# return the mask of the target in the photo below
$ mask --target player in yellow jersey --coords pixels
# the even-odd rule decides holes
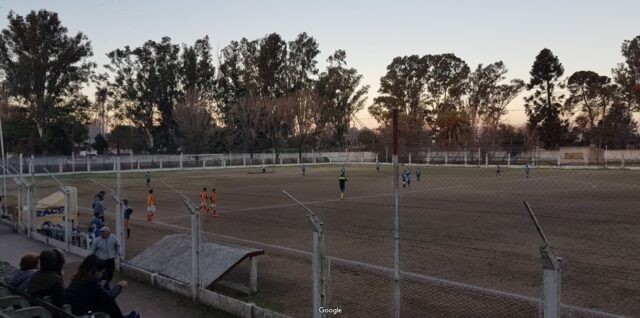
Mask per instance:
[[[153,189],[151,189],[147,192],[149,193],[147,197],[147,218],[148,222],[149,222],[153,221],[156,210],[155,206],[156,202],[155,197],[153,193]]]
[[[202,213],[206,213],[207,211],[207,203],[208,195],[206,187],[204,187],[200,193],[199,195],[200,203],[200,212]]]
[[[212,216],[215,218],[219,217],[219,215],[216,208],[217,194],[215,188],[213,188],[209,197],[209,206],[212,211]]]

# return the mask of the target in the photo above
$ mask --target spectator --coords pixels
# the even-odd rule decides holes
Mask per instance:
[[[21,258],[20,265],[20,269],[12,273],[8,280],[8,285],[20,293],[24,293],[27,286],[31,277],[35,274],[38,268],[39,256],[35,254],[30,253],[25,255]]]
[[[102,280],[106,281],[104,286],[107,290],[110,289],[109,284],[112,279],[115,268],[115,259],[116,257],[120,258],[120,245],[115,236],[111,235],[110,228],[104,225],[100,230],[100,236],[94,241],[93,252],[97,257],[105,262],[106,269]]]
[[[120,281],[115,287],[108,291],[104,287],[100,285],[100,279],[104,275],[106,268],[105,262],[93,254],[86,257],[80,265],[77,272],[73,277],[69,285],[64,294],[64,302],[71,305],[73,315],[86,315],[92,312],[102,312],[107,314],[112,318],[119,318],[123,317],[130,318],[138,318],[141,316],[134,311],[124,317],[115,300],[116,296],[129,284],[125,281]]]
[[[65,261],[63,253],[56,249],[42,251],[39,258],[40,269],[34,274],[32,276],[27,285],[25,292],[31,296],[39,298],[50,297],[52,304],[59,306],[63,305],[64,284],[63,282],[62,271]]]

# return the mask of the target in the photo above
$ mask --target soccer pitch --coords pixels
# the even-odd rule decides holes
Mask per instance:
[[[415,317],[423,313],[459,316],[489,315],[530,316],[538,311],[513,301],[500,299],[493,295],[460,292],[446,285],[438,286],[423,281],[421,277],[440,279],[538,298],[542,293],[542,268],[539,251],[540,239],[522,203],[525,199],[531,204],[552,245],[562,259],[562,303],[632,316],[640,311],[640,223],[638,216],[640,201],[640,171],[606,170],[533,169],[527,179],[522,168],[502,168],[501,175],[496,177],[495,167],[421,167],[422,181],[415,180],[415,166],[406,165],[414,172],[412,187],[400,189],[401,272],[411,274],[402,278],[402,316]],[[307,175],[303,176],[299,167],[274,167],[267,173],[254,173],[249,169],[223,169],[152,172],[151,184],[157,199],[156,219],[152,224],[146,221],[144,173],[122,173],[122,193],[134,210],[132,238],[127,241],[127,258],[133,257],[165,235],[189,231],[190,219],[182,197],[162,184],[168,184],[198,203],[198,194],[203,187],[217,189],[219,218],[203,216],[203,237],[210,240],[262,248],[267,255],[260,257],[259,294],[249,300],[296,317],[309,316],[311,312],[311,228],[302,209],[281,193],[285,190],[310,207],[324,224],[327,252],[332,258],[327,307],[340,307],[347,316],[391,316],[392,276],[387,270],[393,267],[393,209],[392,166],[383,166],[379,174],[373,165],[346,165],[346,197],[340,201],[338,185],[340,165],[307,166]],[[78,187],[82,227],[88,226],[93,195],[104,188],[88,179],[93,179],[115,189],[116,174],[83,174],[59,176],[63,184]],[[41,198],[56,190],[56,184],[49,177],[36,177],[36,197]],[[113,226],[115,205],[107,198],[107,223]],[[240,275],[247,268],[239,268],[235,274]]]

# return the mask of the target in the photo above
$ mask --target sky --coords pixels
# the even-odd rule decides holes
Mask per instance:
[[[249,1],[145,0],[130,1],[120,0],[86,1],[1,0],[0,4],[1,28],[7,27],[6,15],[12,10],[23,16],[32,10],[46,9],[58,13],[64,26],[74,33],[80,31],[87,35],[92,44],[95,62],[101,65],[107,63],[106,52],[126,46],[139,46],[148,40],[159,40],[164,36],[170,36],[174,43],[192,44],[195,40],[209,35],[213,49],[218,51],[233,41],[245,37],[251,40],[276,32],[287,41],[293,40],[298,33],[306,32],[318,41],[321,52],[318,58],[321,70],[326,66],[325,59],[337,49],[346,50],[348,66],[356,68],[363,76],[362,84],[370,86],[368,106],[377,94],[380,79],[386,72],[387,66],[396,56],[453,53],[467,62],[472,70],[480,63],[487,64],[502,60],[509,70],[507,78],[518,78],[528,81],[531,65],[541,49],[549,47],[565,67],[565,79],[577,70],[591,70],[611,77],[611,69],[623,60],[620,51],[622,42],[640,35],[640,0],[595,1],[501,0],[416,1],[336,0],[311,1],[293,0]],[[519,125],[526,120],[522,98],[524,93],[508,106],[509,112],[503,120],[508,123]],[[374,128],[377,124],[365,108],[356,115],[367,127]]]

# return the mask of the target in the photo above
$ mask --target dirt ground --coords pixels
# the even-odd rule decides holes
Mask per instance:
[[[562,259],[562,301],[566,304],[630,316],[640,315],[640,224],[638,217],[640,202],[640,171],[602,170],[532,169],[528,179],[521,168],[502,168],[502,176],[496,176],[495,168],[422,167],[422,181],[413,180],[412,187],[400,189],[400,222],[402,317],[537,317],[537,306],[518,299],[480,292],[428,279],[435,278],[532,297],[541,297],[542,269],[539,251],[541,241],[522,203],[526,199],[534,209],[551,244]],[[217,188],[220,219],[203,216],[203,238],[216,241],[265,249],[266,254],[259,259],[259,294],[244,299],[296,317],[311,317],[311,256],[312,232],[303,210],[281,193],[286,190],[313,210],[324,224],[327,252],[332,258],[327,308],[341,308],[344,317],[389,317],[392,312],[393,281],[389,269],[393,268],[393,205],[391,167],[385,167],[377,174],[373,165],[347,166],[347,188],[345,200],[339,200],[338,184],[339,166],[307,166],[307,175],[303,177],[298,167],[277,167],[269,173],[256,174],[248,169],[195,170],[175,172],[152,172],[152,186],[157,198],[156,220],[150,224],[145,219],[146,188],[143,173],[122,173],[123,195],[134,209],[132,238],[126,241],[127,258],[133,257],[165,235],[189,232],[190,218],[182,198],[163,184],[168,184],[198,203],[198,194],[202,187]],[[115,189],[116,179],[114,174],[60,176],[62,183],[79,188],[78,202],[82,212],[88,213],[95,192],[106,188],[88,180],[93,179]],[[36,197],[41,198],[56,190],[51,178],[37,177]],[[229,274],[236,279],[249,280],[244,266]],[[83,214],[81,225],[89,225],[89,214]],[[107,200],[108,213],[116,210],[113,202]],[[108,214],[108,223],[113,223],[113,214]]]

